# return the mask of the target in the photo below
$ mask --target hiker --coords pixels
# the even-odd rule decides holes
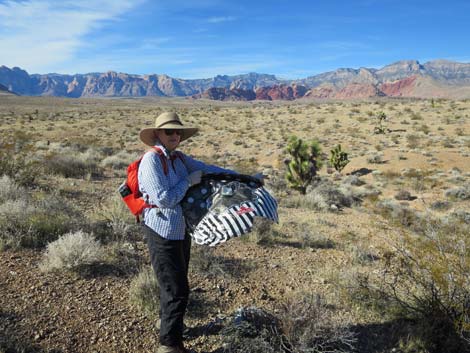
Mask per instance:
[[[183,346],[183,320],[189,296],[188,273],[188,267],[190,256],[191,239],[185,230],[185,223],[180,202],[189,188],[201,182],[202,173],[236,173],[232,171],[204,163],[175,150],[181,142],[194,135],[199,129],[183,125],[178,115],[172,112],[166,112],[156,117],[155,128],[145,128],[140,133],[140,138],[146,145],[151,146],[154,150],[147,152],[141,160],[138,172],[139,189],[148,204],[156,207],[144,209],[143,214],[144,232],[146,236],[152,265],[157,278],[160,290],[160,346],[157,353],[177,353],[190,352]],[[156,153],[155,149],[161,152]]]

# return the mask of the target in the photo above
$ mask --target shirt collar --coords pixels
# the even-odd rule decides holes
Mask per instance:
[[[161,144],[157,142],[154,146],[162,150],[164,155],[167,159],[174,159],[176,155],[175,156],[175,151],[170,152],[166,147]]]

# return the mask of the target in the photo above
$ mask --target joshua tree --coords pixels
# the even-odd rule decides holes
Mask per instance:
[[[382,111],[381,111],[376,114],[377,124],[374,128],[374,133],[377,134],[384,134],[388,131],[387,130],[383,125],[384,122],[387,118],[386,114]]]
[[[286,161],[287,168],[286,179],[290,187],[299,191],[300,193],[305,194],[307,186],[309,185],[316,175],[317,170],[321,168],[321,161],[318,160],[321,150],[319,143],[315,140],[305,142],[295,136],[291,136],[287,147],[287,151],[290,155],[291,159]]]
[[[343,151],[340,144],[337,145],[337,146],[330,151],[330,164],[334,167],[336,171],[341,172],[342,170],[350,161],[349,161],[347,152]]]

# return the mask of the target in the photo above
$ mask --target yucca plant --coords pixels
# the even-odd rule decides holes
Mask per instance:
[[[314,140],[308,141],[306,142],[295,136],[291,136],[288,143],[287,150],[291,157],[286,163],[287,166],[286,179],[290,187],[298,191],[302,194],[306,194],[306,188],[312,181],[321,167],[321,162],[319,159],[321,151],[321,148],[318,141]]]

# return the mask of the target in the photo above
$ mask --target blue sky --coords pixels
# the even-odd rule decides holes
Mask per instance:
[[[254,72],[274,74],[281,78],[301,78],[343,67],[380,67],[399,60],[414,59],[424,62],[436,59],[446,59],[470,63],[470,1],[466,0],[348,0],[272,1],[240,0],[164,0],[61,0],[0,0],[0,65],[18,66],[32,73],[78,73],[114,71],[138,74],[162,74],[182,78],[206,78],[225,74],[230,75]]]

